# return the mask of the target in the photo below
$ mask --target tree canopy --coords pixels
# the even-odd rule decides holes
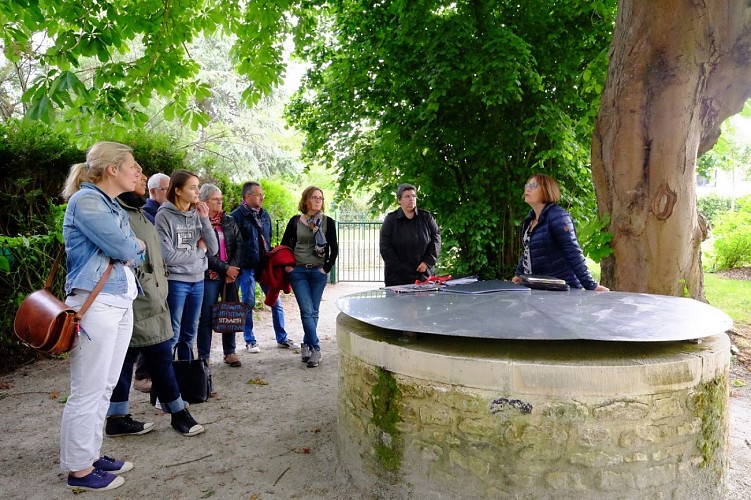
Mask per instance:
[[[386,1],[375,4],[365,0],[330,2],[326,15],[321,17],[316,35],[298,53],[313,65],[287,112],[292,122],[306,134],[306,158],[339,170],[341,190],[345,192],[376,182],[382,189],[375,199],[377,207],[393,206],[395,186],[403,181],[419,185],[421,199],[418,204],[434,212],[442,228],[446,261],[456,271],[508,276],[520,253],[517,227],[529,209],[522,202],[523,184],[533,172],[546,172],[560,180],[566,195],[564,202],[581,215],[582,205],[593,201],[588,168],[591,134],[607,63],[606,56],[615,14],[615,2],[530,0],[526,2],[496,1]]]
[[[242,95],[246,102],[255,103],[284,78],[283,43],[292,31],[303,37],[310,24],[307,2],[288,0],[238,2],[231,0],[90,0],[83,2],[70,2],[62,0],[6,0],[0,4],[0,22],[4,55],[14,64],[23,88],[24,114],[33,119],[64,124],[78,135],[102,135],[113,137],[130,129],[144,126],[150,117],[143,110],[156,96],[168,99],[162,113],[169,119],[175,118],[195,129],[206,124],[210,117],[199,105],[212,94],[212,88],[223,82],[201,80],[198,76],[200,68],[186,46],[197,37],[217,35],[231,37],[233,43],[226,57],[232,61],[238,74],[248,80]],[[27,64],[30,60],[41,65],[40,71]]]

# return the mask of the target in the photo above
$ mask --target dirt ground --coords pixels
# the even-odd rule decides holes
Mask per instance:
[[[148,395],[133,391],[130,408],[135,419],[156,422],[155,430],[142,436],[104,438],[102,453],[132,461],[136,467],[124,475],[125,485],[111,492],[87,493],[87,497],[132,499],[137,498],[181,499],[217,498],[274,499],[372,499],[384,497],[376,492],[362,493],[350,485],[336,455],[336,403],[338,367],[335,319],[338,312],[335,303],[338,297],[373,288],[378,285],[342,283],[326,288],[319,323],[323,360],[318,368],[307,368],[299,359],[299,350],[278,349],[274,341],[269,310],[257,314],[256,333],[262,352],[254,355],[237,349],[244,366],[234,369],[222,362],[220,337],[215,334],[212,352],[212,373],[218,396],[205,403],[190,406],[195,419],[206,426],[206,432],[195,437],[183,437],[170,428],[170,418],[148,404]],[[73,494],[65,487],[65,473],[58,468],[59,428],[63,405],[58,399],[67,395],[69,384],[67,361],[58,359],[36,362],[0,379],[0,499],[34,499],[69,498]],[[751,376],[743,362],[751,361],[743,352],[751,353],[751,328],[740,328],[730,338],[741,350],[733,360],[731,378],[731,455],[727,499],[751,498]],[[295,342],[302,340],[302,330],[294,297],[283,297],[288,331]],[[238,333],[238,348],[244,345]]]

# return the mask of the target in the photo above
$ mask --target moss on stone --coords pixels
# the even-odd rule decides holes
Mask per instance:
[[[727,377],[723,375],[698,386],[694,399],[694,407],[697,415],[701,420],[701,430],[699,434],[697,445],[702,455],[701,467],[705,468],[709,466],[713,460],[716,450],[722,447],[724,442],[725,422],[725,417],[727,401]]]
[[[374,447],[379,464],[385,471],[396,472],[401,468],[403,449],[403,438],[397,426],[400,420],[399,406],[400,390],[392,373],[379,367],[376,368],[377,380],[372,391],[372,411],[373,415],[372,422],[378,429],[379,435],[375,436]]]

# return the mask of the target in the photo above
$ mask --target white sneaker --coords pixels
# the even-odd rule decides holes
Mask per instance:
[[[246,351],[250,353],[258,353],[260,352],[260,348],[259,348],[257,343],[246,343]]]

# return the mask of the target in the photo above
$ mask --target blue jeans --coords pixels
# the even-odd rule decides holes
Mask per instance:
[[[209,359],[210,355],[213,331],[212,328],[212,306],[216,304],[219,298],[224,292],[225,284],[223,280],[212,280],[206,279],[204,282],[204,291],[197,336],[197,341],[198,355],[200,359]],[[234,353],[236,349],[235,332],[223,332],[222,336],[223,352],[225,356]],[[232,302],[237,301],[237,286],[234,282],[226,285],[227,296],[222,299]]]
[[[253,309],[255,305],[255,296],[256,282],[253,269],[241,269],[237,279],[240,289],[242,301],[249,306],[244,329],[244,339],[247,344],[254,344],[256,341],[253,330]],[[273,326],[277,343],[281,343],[287,341],[287,333],[285,329],[285,324],[283,308],[280,300],[278,299],[271,309]],[[268,287],[262,286],[263,293],[268,292]]]
[[[303,343],[313,349],[320,350],[319,341],[317,334],[317,326],[319,314],[319,308],[323,293],[328,277],[320,268],[315,268],[307,269],[304,267],[298,266],[288,273],[288,277],[296,299],[299,306],[304,335]]]
[[[118,381],[111,395],[107,416],[129,414],[129,396],[134,365],[138,356],[142,353],[146,368],[150,371],[152,382],[152,391],[170,414],[181,411],[185,406],[175,377],[172,363],[173,355],[170,338],[160,343],[154,345],[128,348]]]
[[[169,290],[167,300],[171,316],[171,322],[174,335],[172,341],[173,348],[178,340],[187,342],[192,349],[193,345],[193,341],[196,336],[203,298],[204,282],[203,280],[193,283],[172,280],[168,280],[168,284]]]

